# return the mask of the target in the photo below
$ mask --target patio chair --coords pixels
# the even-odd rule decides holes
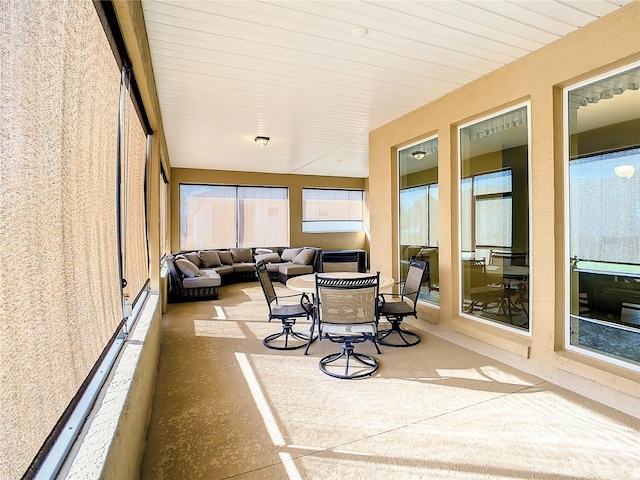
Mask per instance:
[[[511,320],[513,316],[513,307],[522,312],[528,317],[528,281],[524,279],[511,279],[503,278],[504,292],[501,306],[506,316]],[[527,254],[524,252],[514,252],[506,250],[498,250],[492,249],[490,252],[489,264],[502,267],[523,266],[527,266]]]
[[[347,278],[325,277],[316,273],[316,288],[315,305],[319,341],[326,339],[333,342],[342,344],[342,351],[328,355],[320,359],[319,367],[322,372],[335,378],[346,379],[364,378],[373,375],[378,369],[378,361],[372,356],[356,352],[353,345],[371,340],[374,343],[377,353],[381,353],[377,343],[378,310],[377,305],[379,278],[379,272],[373,275]]]
[[[277,295],[264,261],[256,263],[255,269],[269,309],[269,323],[273,319],[280,319],[282,326],[281,331],[264,338],[263,343],[267,348],[279,350],[292,350],[307,346],[315,340],[313,336],[313,322],[309,334],[300,333],[293,330],[297,318],[304,318],[309,319],[313,312],[313,307],[308,297],[305,293],[289,295]],[[289,300],[297,297],[299,302],[281,305],[280,301],[285,299]]]
[[[476,309],[483,311],[490,307],[502,307],[505,294],[505,289],[503,284],[492,284],[487,277],[485,259],[479,260],[462,260],[463,280],[463,298],[466,304],[463,304],[463,312],[473,314]]]
[[[400,294],[380,294],[380,316],[385,316],[392,327],[378,331],[378,343],[385,346],[398,347],[408,347],[420,343],[421,339],[417,333],[400,328],[404,318],[410,316],[417,318],[417,302],[423,280],[428,277],[427,268],[428,262],[411,258],[405,280],[397,284],[402,286]],[[395,336],[399,341],[391,341]],[[389,301],[394,298],[398,300]]]
[[[510,266],[526,266],[526,252],[514,252],[503,250],[499,250],[491,249],[490,254],[489,265]]]

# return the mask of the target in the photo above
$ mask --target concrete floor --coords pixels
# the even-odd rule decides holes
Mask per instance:
[[[140,479],[237,479],[355,479],[616,479],[640,479],[640,421],[433,335],[421,331],[422,343],[410,348],[382,348],[379,372],[373,377],[356,381],[336,380],[319,372],[318,359],[340,347],[327,341],[313,343],[308,357],[301,350],[277,351],[264,348],[262,338],[279,330],[279,323],[267,323],[267,308],[258,282],[222,287],[219,300],[170,305],[163,321],[163,338],[151,421]],[[376,355],[372,343],[358,345],[356,350]],[[308,322],[301,321],[299,330],[308,332]]]

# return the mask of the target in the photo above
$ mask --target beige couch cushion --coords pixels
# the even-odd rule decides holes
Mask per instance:
[[[202,265],[200,257],[199,257],[197,252],[189,252],[184,254],[185,257],[197,267],[199,267]]]
[[[290,263],[292,264],[284,264],[279,266],[279,272],[283,274],[288,276],[297,275],[308,274],[313,273],[313,265],[301,265]]]
[[[267,253],[265,254],[261,254],[255,255],[255,262],[258,263],[259,261],[263,261],[268,264],[269,263],[280,263],[281,261],[281,257],[276,253]]]
[[[223,265],[232,265],[233,263],[233,259],[232,255],[230,251],[217,251],[220,260]]]
[[[254,272],[255,270],[255,264],[253,263],[234,263],[233,266],[233,271],[236,272]]]
[[[217,272],[221,275],[227,275],[233,273],[233,266],[231,265],[220,265],[222,266],[212,267],[212,271],[213,270]]]
[[[284,264],[280,262],[278,263],[270,263],[266,264],[267,271],[270,272],[279,272],[279,268]],[[288,263],[287,261],[286,265],[290,265],[289,261]]]
[[[291,262],[302,250],[302,248],[285,248],[281,254],[281,258],[283,262]]]
[[[312,249],[303,249],[291,262],[298,265],[310,265],[312,264],[316,254],[316,250]]]
[[[202,273],[200,276],[188,278],[183,278],[183,284],[184,288],[211,287],[219,286],[222,284],[220,275],[217,272],[210,270],[206,271],[201,271]]]
[[[202,262],[202,266],[205,268],[214,267],[222,265],[220,258],[217,251],[199,251],[199,257]]]
[[[179,270],[186,278],[190,278],[195,277],[199,275],[199,268],[186,258],[177,258],[174,263]]]
[[[234,263],[248,263],[253,262],[252,252],[250,248],[231,248],[230,251],[232,255]]]

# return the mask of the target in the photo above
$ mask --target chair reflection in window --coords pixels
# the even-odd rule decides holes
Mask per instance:
[[[528,281],[523,279],[521,280],[514,280],[504,279],[503,283],[505,287],[505,303],[503,306],[507,315],[511,318],[512,314],[512,306],[523,312],[528,317]],[[516,266],[528,266],[527,255],[525,252],[515,252],[504,250],[496,250],[492,249],[490,252],[490,265],[503,267]]]
[[[527,266],[526,253],[524,252],[514,252],[503,250],[496,250],[492,249],[490,252],[490,265],[503,266]]]
[[[463,282],[463,300],[462,311],[465,313],[473,314],[477,311],[484,311],[488,308],[500,306],[501,298],[504,289],[502,285],[490,284],[487,277],[485,259],[480,260],[462,260]]]

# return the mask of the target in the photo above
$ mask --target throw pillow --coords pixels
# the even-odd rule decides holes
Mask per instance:
[[[310,265],[313,261],[315,257],[316,250],[312,249],[304,249],[293,259],[292,263],[299,265]]]
[[[192,263],[197,267],[200,267],[202,264],[200,257],[199,257],[197,252],[189,252],[184,254],[185,257]]]
[[[249,263],[253,262],[252,252],[250,248],[231,248],[230,251],[233,258],[234,263]]]
[[[255,259],[256,263],[260,261],[264,261],[266,263],[278,263],[282,262],[280,256],[276,253],[267,253],[263,254],[255,255]]]
[[[302,248],[285,248],[281,254],[281,258],[283,262],[292,262],[295,257],[302,251]]]
[[[232,265],[233,263],[233,259],[232,255],[230,251],[218,251],[217,253],[222,264],[227,265]]]
[[[201,260],[204,268],[216,267],[222,265],[220,258],[217,251],[199,251],[199,257]]]
[[[187,259],[180,258],[175,261],[175,266],[182,272],[184,276],[189,278],[199,276],[199,268]]]

